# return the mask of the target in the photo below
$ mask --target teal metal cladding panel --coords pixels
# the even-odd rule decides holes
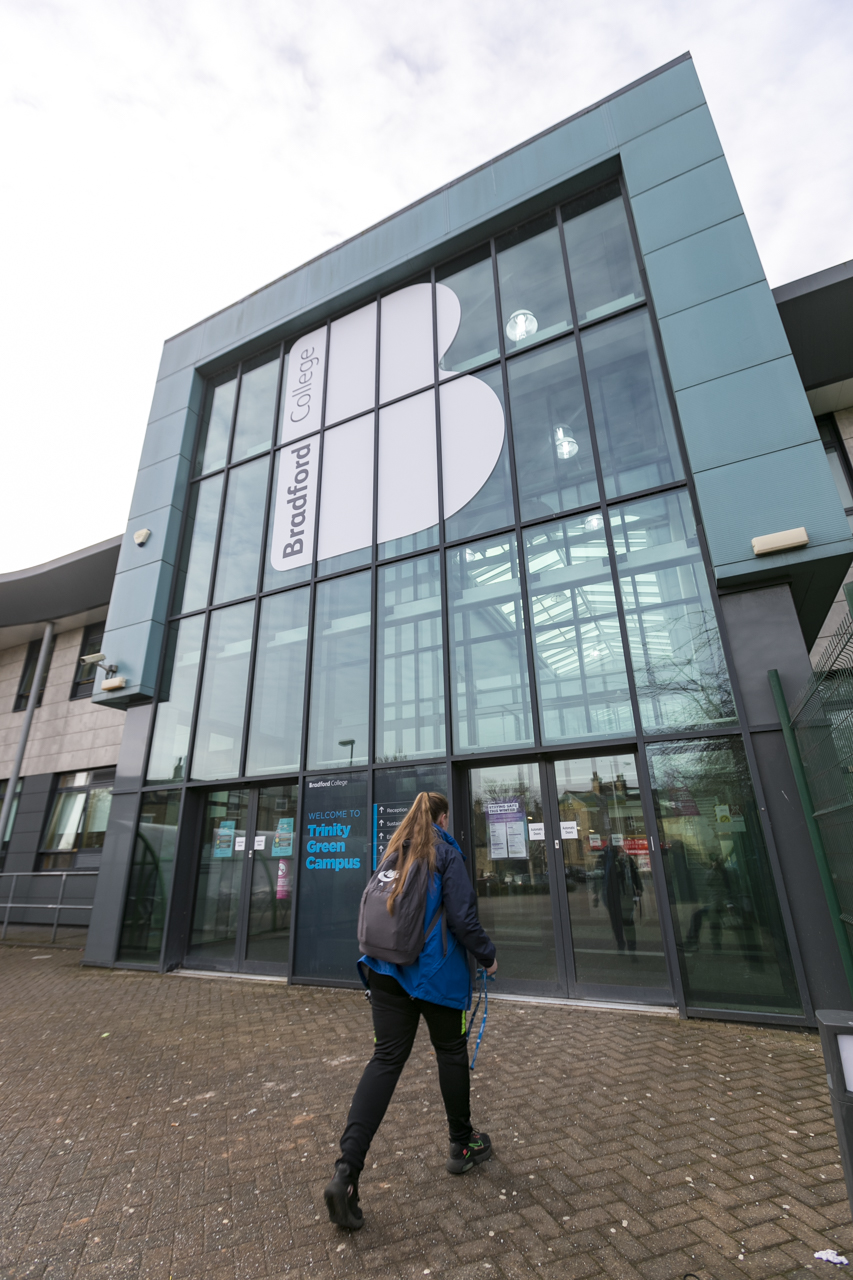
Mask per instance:
[[[793,357],[784,357],[692,386],[677,393],[676,399],[692,470],[697,472],[818,440],[817,432]]]
[[[741,215],[644,256],[646,268],[657,315],[662,318],[765,279],[763,269],[745,218]]]
[[[752,570],[762,572],[801,562],[804,553],[795,550],[756,558],[751,547],[751,538],[804,526],[809,536],[809,559],[822,548],[838,552],[851,544],[850,531],[820,441],[816,441],[697,473],[695,479],[712,557],[720,580]]]
[[[136,519],[140,513],[159,509],[163,506],[170,505],[174,495],[184,493],[188,482],[190,463],[188,458],[180,452],[139,471],[133,495],[129,514],[132,521]]]
[[[142,513],[131,520],[122,542],[116,570],[117,574],[160,561],[173,566],[176,560],[182,513],[181,508],[172,505]],[[135,543],[133,536],[136,531],[147,528],[152,530],[148,539],[141,547]]]
[[[635,87],[631,92],[611,100],[607,105],[612,120],[616,143],[622,144],[640,135],[655,129],[695,107],[703,105],[706,101],[692,60],[688,60],[672,68],[664,74],[654,77]]]
[[[724,156],[709,110],[704,107],[698,107],[662,126],[629,142],[621,148],[621,158],[627,186],[631,197],[676,177],[713,159]]]
[[[140,471],[155,464],[162,462],[178,453],[189,459],[192,455],[199,414],[185,407],[175,413],[160,418],[148,424],[139,465]]]
[[[674,389],[679,390],[747,367],[790,355],[790,349],[769,286],[764,281],[661,320],[660,327]]]
[[[726,160],[720,157],[638,195],[631,201],[641,251],[647,254],[736,216],[743,212]]]

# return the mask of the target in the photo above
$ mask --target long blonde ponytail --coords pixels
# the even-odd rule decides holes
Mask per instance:
[[[397,876],[387,902],[388,913],[393,914],[393,902],[402,892],[411,869],[418,859],[425,859],[431,874],[435,868],[436,837],[434,825],[441,816],[449,811],[448,801],[442,794],[430,792],[420,792],[389,842],[383,862],[393,854],[397,854]]]

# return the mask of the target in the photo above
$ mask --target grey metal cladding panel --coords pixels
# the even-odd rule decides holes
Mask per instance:
[[[114,962],[119,940],[127,882],[134,844],[138,806],[138,795],[134,793],[117,793],[112,801],[88,933],[84,964],[111,966]]]
[[[687,60],[671,68],[659,76],[654,76],[633,88],[630,92],[614,97],[608,104],[617,142],[621,144],[651,130],[696,107],[705,104],[704,95],[692,60]]]
[[[634,197],[631,202],[641,250],[646,254],[742,213],[742,208],[725,158],[719,157]]]
[[[191,409],[196,413],[200,412],[204,383],[192,367],[188,367],[159,379],[156,384],[148,423],[154,423],[159,419],[183,410]]]
[[[677,391],[689,386],[790,354],[790,349],[768,284],[760,282],[662,319],[660,327],[673,387]]]
[[[198,421],[198,412],[184,408],[148,424],[146,431],[139,466],[140,470],[180,453],[189,459],[192,455]]]
[[[784,357],[678,391],[676,397],[684,436],[693,472],[817,440],[817,430],[793,358]]]
[[[126,715],[116,769],[114,791],[138,790],[144,781],[143,772],[149,729],[154,710],[154,703],[129,707]]]
[[[763,269],[745,218],[740,215],[645,255],[645,262],[656,311],[661,318],[765,279]]]
[[[173,504],[182,507],[185,493],[189,478],[190,461],[185,455],[177,453],[163,461],[141,469],[138,473],[129,513],[130,520],[135,519],[138,514],[155,510]]]
[[[128,697],[137,694],[148,697],[154,694],[161,645],[165,628],[164,623],[150,620],[133,625],[113,627],[108,626],[104,636],[103,648],[108,660],[118,663],[120,673],[127,681],[125,689],[114,693],[106,693],[97,688],[92,697],[92,704],[123,707]]]
[[[123,540],[116,569],[117,574],[157,561],[162,561],[169,565],[175,565],[182,513],[178,507],[170,505],[148,512],[143,512],[129,521],[128,528]],[[151,529],[150,535],[145,545],[139,546],[133,540],[134,533],[145,528]]]
[[[622,164],[629,193],[632,197],[724,154],[710,112],[703,105],[623,145],[621,149]]]
[[[841,552],[846,544],[853,552],[853,541],[821,442],[816,441],[696,473],[695,482],[713,563],[717,570],[746,563],[761,572],[769,569]],[[751,538],[804,526],[810,539],[808,548],[758,557],[753,554]]]

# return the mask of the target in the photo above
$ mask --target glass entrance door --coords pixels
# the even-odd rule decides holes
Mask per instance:
[[[645,819],[639,789],[635,756],[628,753],[553,762],[552,766],[556,797],[558,833],[554,845],[560,849],[569,921],[569,937],[575,994],[595,998],[625,998],[652,1002],[671,1001],[671,991],[663,943]]]
[[[287,974],[289,959],[297,785],[279,783],[270,785],[209,791],[204,802],[201,843],[192,923],[185,963],[189,966],[221,970]]]
[[[524,762],[470,770],[471,823],[480,921],[497,946],[502,990],[510,992],[671,1004],[672,995],[658,912],[658,899],[634,754],[627,752],[549,762]]]

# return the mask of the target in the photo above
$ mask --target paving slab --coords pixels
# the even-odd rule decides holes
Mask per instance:
[[[853,1256],[853,1234],[818,1038],[811,1032],[710,1021],[685,1022],[628,1011],[493,1001],[473,1083],[474,1121],[493,1136],[494,1158],[460,1179],[445,1173],[446,1135],[433,1054],[423,1027],[361,1179],[365,1229],[352,1235],[329,1225],[322,1200],[353,1089],[373,1047],[369,1006],[359,993],[279,983],[83,968],[79,948],[0,947],[0,1280],[328,1280],[439,1277],[443,1280],[606,1277],[657,1280],[793,1277],[837,1273],[812,1255],[826,1246]]]

